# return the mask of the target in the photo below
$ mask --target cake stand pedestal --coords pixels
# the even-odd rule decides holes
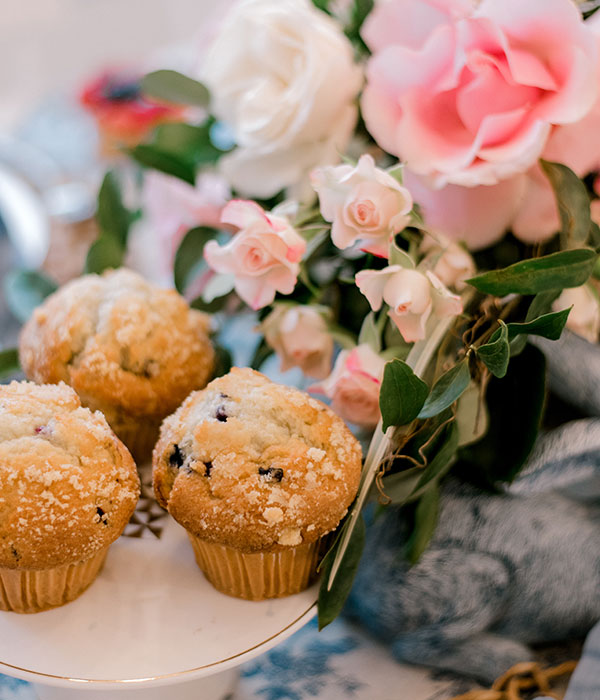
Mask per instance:
[[[233,690],[242,663],[268,650],[308,622],[316,612],[317,585],[295,596],[259,602],[244,601],[221,594],[209,584],[196,564],[186,533],[146,495],[123,536],[111,546],[104,568],[98,578],[80,598],[57,609],[30,615],[0,612],[0,672],[35,683],[40,700],[80,700],[83,690],[93,700],[222,700]]]

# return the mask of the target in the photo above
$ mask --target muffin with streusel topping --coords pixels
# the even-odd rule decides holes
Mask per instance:
[[[64,604],[80,595],[92,582],[102,567],[109,545],[120,536],[133,511],[139,497],[139,481],[134,461],[126,448],[114,434],[101,414],[82,407],[77,394],[63,383],[56,385],[38,385],[27,382],[13,382],[0,387],[0,610],[28,613],[37,612]]]
[[[361,451],[358,443],[340,418],[325,405],[296,389],[276,384],[254,370],[233,368],[230,373],[211,382],[204,390],[193,393],[173,415],[165,419],[153,456],[153,479],[156,498],[188,532],[199,565],[210,582],[221,591],[234,596],[255,600],[293,594],[306,587],[315,573],[320,544],[328,533],[335,529],[345,514],[357,491],[361,469]]]
[[[189,307],[187,303],[176,291],[156,288],[137,274],[125,268],[98,275],[86,275],[63,286],[36,309],[23,329],[20,340],[20,360],[27,378],[40,383],[66,382],[76,390],[85,406],[102,411],[113,429],[138,460],[149,459],[162,419],[174,411],[191,391],[206,386],[214,367],[214,352],[209,339],[209,317]]]

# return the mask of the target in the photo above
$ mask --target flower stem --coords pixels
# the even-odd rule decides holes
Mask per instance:
[[[364,465],[359,488],[357,496],[350,510],[348,518],[329,576],[326,589],[330,591],[347,548],[359,514],[363,507],[377,473],[395,438],[402,435],[402,431],[407,430],[407,426],[390,426],[384,434],[382,428],[382,419],[380,418],[370,443]],[[440,320],[432,329],[428,337],[414,344],[407,357],[406,362],[413,370],[417,376],[422,376],[425,372],[437,349],[450,328],[457,318],[453,316]],[[469,289],[463,295],[463,308],[468,304],[475,292]]]

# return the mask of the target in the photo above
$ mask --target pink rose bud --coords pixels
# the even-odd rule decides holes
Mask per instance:
[[[587,285],[574,288],[565,289],[553,304],[553,311],[559,311],[573,306],[569,314],[566,325],[571,331],[581,336],[590,342],[597,342],[600,331],[600,300],[594,291]]]
[[[409,191],[387,172],[375,166],[373,158],[369,155],[362,155],[356,167],[345,165],[316,169],[311,175],[311,184],[319,196],[321,213],[325,220],[333,222],[331,235],[334,244],[339,248],[344,249],[358,242],[363,250],[385,258],[389,256],[389,245],[391,237],[407,225],[413,201]]]
[[[433,273],[404,268],[399,265],[393,265],[381,270],[364,270],[356,274],[356,283],[360,290],[367,298],[373,310],[378,311],[384,302],[390,307],[388,314],[397,326],[405,341],[413,342],[423,339],[426,334],[426,323],[432,312],[439,318],[460,314],[463,306],[459,297],[451,293]]]
[[[232,200],[224,207],[221,219],[222,223],[230,224],[240,229],[225,246],[219,246],[216,241],[211,241],[205,246],[204,255],[209,266],[218,273],[234,275],[236,293],[252,308],[256,310],[273,302],[276,292],[289,295],[294,289],[299,271],[299,264],[306,247],[306,242],[292,227],[286,218],[265,212],[256,202],[242,200]]]
[[[311,386],[310,391],[323,394],[332,400],[332,409],[345,420],[360,426],[371,428],[376,425],[380,417],[379,394],[385,361],[374,352],[369,345],[363,344],[352,349],[340,352],[332,372],[321,384]]]
[[[474,276],[476,271],[473,259],[464,247],[459,244],[439,237],[437,241],[431,236],[427,236],[422,240],[421,251],[427,253],[424,264],[431,264],[431,270],[440,281],[447,287],[461,291],[465,286],[465,280]]]
[[[311,306],[287,306],[281,305],[276,307],[263,322],[260,327],[264,334],[266,342],[275,350],[281,361],[281,372],[297,366],[308,376],[321,380],[329,374],[334,347],[334,342],[322,314]]]

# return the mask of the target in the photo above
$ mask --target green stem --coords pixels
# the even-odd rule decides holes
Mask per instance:
[[[389,450],[395,438],[402,435],[402,431],[408,430],[408,426],[390,426],[384,434],[382,427],[382,420],[380,419],[373,435],[365,461],[358,493],[349,513],[347,524],[344,530],[328,579],[327,590],[331,590],[336,575],[339,569],[359,514],[363,507],[380,466]],[[427,338],[414,344],[408,355],[406,362],[413,370],[418,377],[423,375],[443,339],[457,318],[453,316],[442,319],[436,324]],[[470,289],[463,293],[463,308],[467,306],[474,294],[474,290]]]

